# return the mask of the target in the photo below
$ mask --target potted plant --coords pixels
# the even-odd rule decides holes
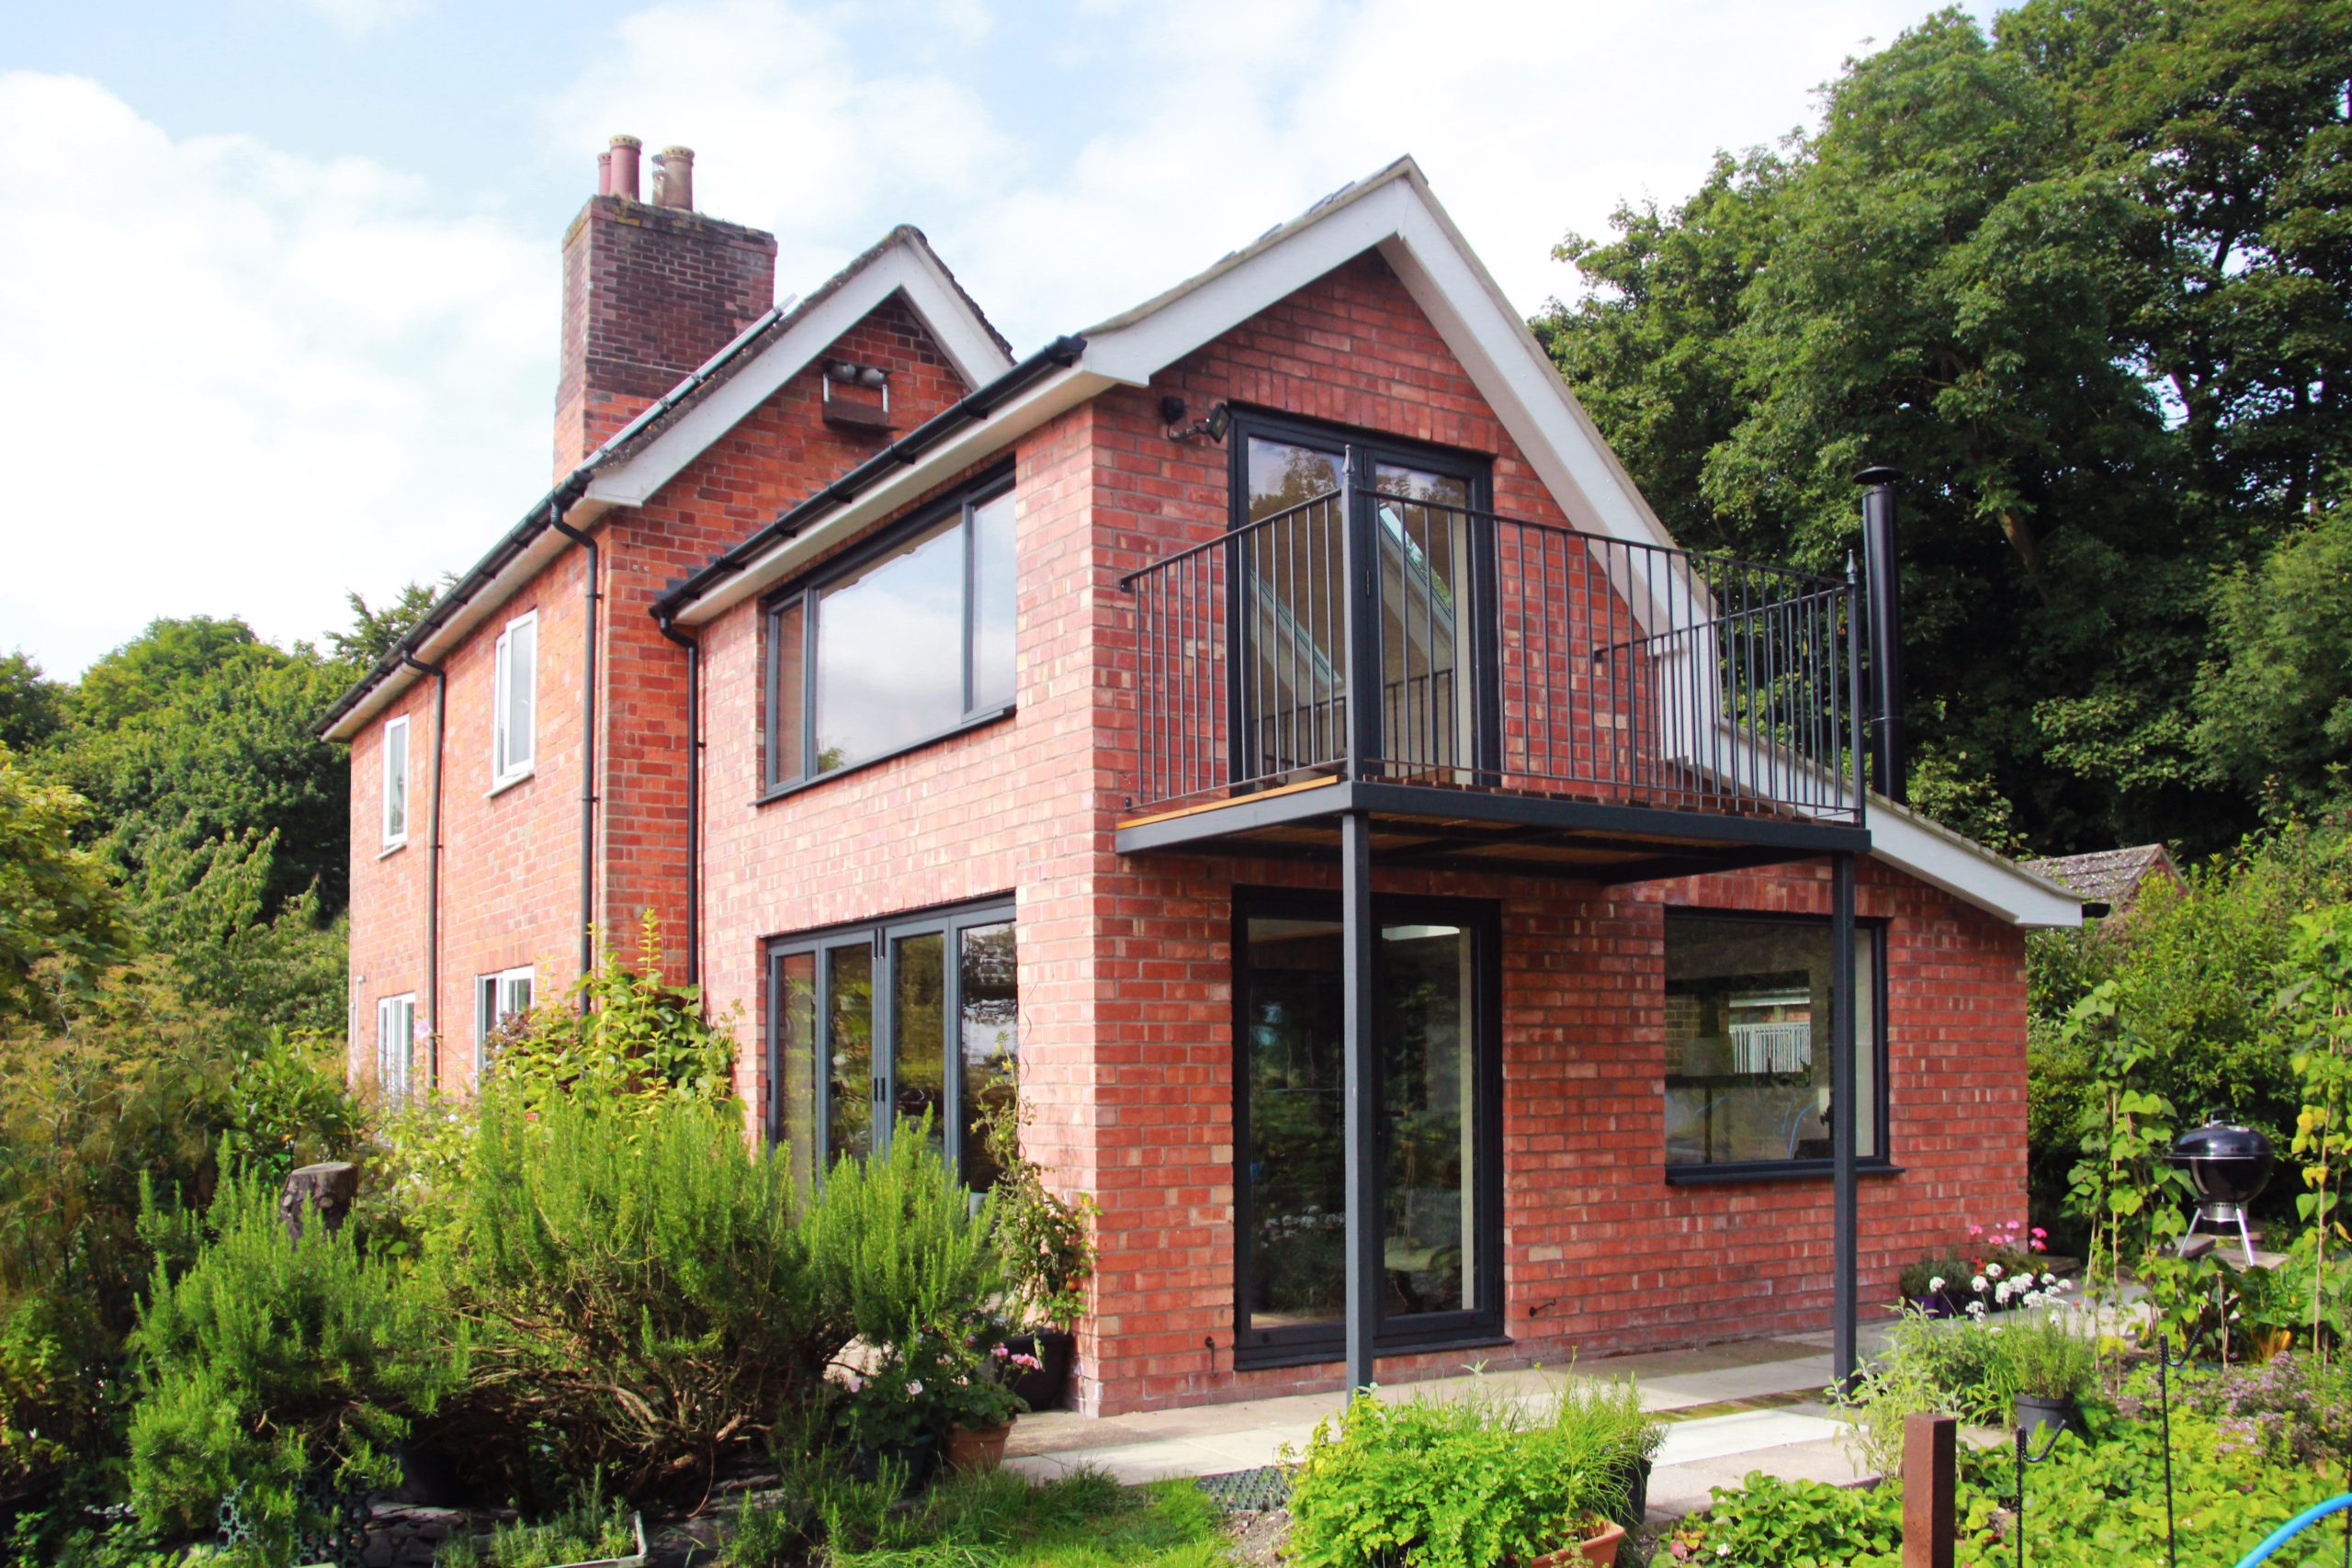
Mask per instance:
[[[1595,1513],[1627,1529],[1640,1524],[1645,1511],[1647,1488],[1656,1456],[1665,1438],[1666,1427],[1642,1407],[1637,1383],[1632,1379],[1571,1378],[1563,1387],[1554,1409],[1554,1425],[1583,1451],[1590,1453],[1610,1484],[1591,1500]]]
[[[1065,1198],[1046,1186],[1042,1168],[1022,1148],[1021,1129],[1029,1117],[1010,1068],[999,1080],[999,1090],[981,1098],[980,1118],[986,1148],[999,1173],[993,1190],[997,1236],[1003,1254],[1008,1284],[1005,1329],[996,1341],[1011,1357],[1026,1357],[1011,1384],[1029,1410],[1057,1409],[1064,1404],[1075,1357],[1075,1325],[1085,1311],[1085,1290],[1095,1261],[1089,1224],[1098,1209],[1090,1195]]]
[[[2096,1382],[2097,1365],[2093,1347],[2086,1337],[2075,1332],[2061,1313],[2051,1312],[2005,1329],[2001,1336],[2016,1423],[2038,1445],[2057,1428],[2082,1430],[2078,1401]]]
[[[1898,1289],[1907,1308],[1925,1317],[1939,1318],[1952,1314],[1952,1300],[1949,1293],[1952,1281],[1969,1277],[1963,1266],[1953,1257],[1930,1255],[1903,1267],[1898,1277]]]
[[[1611,1568],[1626,1534],[1623,1525],[1596,1513],[1579,1517],[1575,1536],[1570,1545],[1532,1560],[1525,1568],[1567,1568],[1580,1562]]]
[[[1026,1407],[1011,1381],[1035,1367],[1037,1358],[1000,1342],[968,1355],[966,1365],[951,1377],[943,1392],[942,1408],[948,1422],[945,1454],[947,1468],[954,1472],[988,1472],[1000,1466],[1012,1425]]]
[[[946,1382],[956,1369],[939,1351],[940,1336],[911,1331],[902,1342],[883,1347],[869,1367],[847,1370],[842,1379],[848,1392],[841,1409],[840,1423],[861,1480],[875,1480],[888,1468],[898,1469],[909,1492],[927,1480],[937,1460],[939,1436],[947,1427],[944,1404]]]

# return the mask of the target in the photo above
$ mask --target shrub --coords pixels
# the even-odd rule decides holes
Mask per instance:
[[[1711,1568],[1894,1568],[1903,1535],[1901,1493],[1892,1485],[1850,1490],[1810,1480],[1787,1481],[1758,1472],[1749,1474],[1740,1488],[1713,1488],[1711,1506],[1675,1525],[1651,1559],[1652,1568],[1679,1568],[1685,1563],[1705,1563]]]
[[[310,1224],[299,1242],[287,1235],[274,1189],[244,1172],[227,1175],[202,1222],[150,1209],[146,1226],[162,1258],[193,1255],[181,1270],[159,1260],[132,1343],[140,1369],[140,1395],[129,1427],[131,1499],[147,1527],[164,1531],[207,1523],[222,1495],[241,1488],[266,1533],[293,1529],[292,1489],[307,1478],[323,1474],[345,1485],[381,1482],[390,1472],[386,1446],[406,1435],[412,1415],[430,1414],[465,1375],[467,1348],[427,1286],[363,1249],[353,1230]]]
[[[465,1536],[451,1540],[434,1556],[435,1568],[548,1568],[628,1556],[636,1552],[637,1536],[632,1511],[622,1501],[606,1499],[594,1487],[548,1518],[530,1523],[516,1521],[499,1525],[481,1547]]]
[[[2318,1464],[2329,1474],[2342,1474],[2352,1459],[2352,1371],[2340,1362],[2326,1365],[2309,1354],[2290,1351],[2261,1364],[2224,1367],[2205,1362],[2170,1371],[2172,1407],[2205,1417],[2235,1441],[2257,1429],[2279,1451],[2300,1462]],[[2154,1420],[2157,1391],[2154,1366],[2142,1366],[2126,1377],[2118,1406],[2128,1416]]]
[[[1574,1378],[1564,1386],[1554,1405],[1552,1419],[1556,1427],[1575,1429],[1574,1441],[1597,1448],[1624,1494],[1623,1506],[1610,1517],[1629,1528],[1639,1523],[1636,1494],[1644,1483],[1643,1471],[1653,1461],[1666,1436],[1666,1427],[1642,1407],[1637,1382],[1630,1376],[1621,1379]]]
[[[788,1165],[780,1150],[749,1145],[736,1108],[667,1098],[639,1121],[612,1118],[563,1095],[532,1116],[514,1098],[492,1094],[483,1105],[460,1239],[434,1266],[481,1327],[476,1373],[458,1424],[505,1464],[510,1480],[528,1486],[525,1446],[544,1453],[561,1475],[612,1474],[627,1495],[702,1484],[722,1450],[763,1434],[778,1407],[815,1378],[849,1336],[842,1317],[813,1281]]]
[[[1997,1330],[1999,1381],[2010,1394],[2066,1401],[2080,1399],[2097,1384],[2098,1372],[2095,1342],[2075,1325],[2071,1315],[2051,1313],[2030,1317]]]
[[[1291,1551],[1302,1568],[1492,1568],[1508,1558],[1532,1558],[1581,1539],[1592,1516],[1612,1516],[1624,1509],[1625,1489],[1605,1425],[1566,1413],[1548,1422],[1534,1421],[1519,1406],[1478,1393],[1455,1401],[1416,1400],[1388,1404],[1362,1393],[1332,1421],[1318,1423],[1293,1483]]]
[[[731,1098],[734,1046],[726,1020],[712,1023],[704,1018],[696,987],[671,987],[663,981],[659,920],[650,908],[641,921],[635,965],[607,948],[600,964],[574,984],[562,1003],[541,1006],[500,1031],[491,1053],[492,1073],[502,1088],[534,1111],[568,1095],[590,1109],[641,1118],[672,1096],[715,1104]]]
[[[844,1158],[834,1164],[808,1213],[805,1237],[819,1297],[843,1319],[855,1336],[876,1347],[902,1342],[910,1334],[933,1333],[968,1339],[1005,1286],[1002,1257],[995,1243],[995,1202],[991,1197],[976,1208],[934,1146],[932,1121],[899,1122],[885,1151],[862,1161]]]

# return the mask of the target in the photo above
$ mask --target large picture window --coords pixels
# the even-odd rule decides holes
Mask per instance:
[[[1014,699],[1014,497],[1008,473],[933,508],[772,604],[768,611],[767,787],[777,791],[893,754],[1007,712]]]
[[[1833,950],[1828,919],[1675,910],[1666,915],[1667,1159],[1669,1170],[1828,1167],[1833,1120],[1843,1099],[1854,1115],[1858,1159],[1883,1163],[1886,1156],[1880,927],[1859,924],[1856,934],[1856,1093],[1839,1096],[1831,1075]]]
[[[1493,1033],[1495,935],[1488,907],[1444,900],[1377,900],[1376,1018],[1383,1281],[1378,1342],[1392,1348],[1489,1336],[1499,1328],[1498,1066]],[[1346,1188],[1344,1122],[1343,933],[1335,897],[1262,893],[1245,897],[1237,919],[1236,960],[1238,1287],[1238,1358],[1251,1364],[1328,1359],[1344,1346]]]
[[[1013,1096],[1018,1048],[1017,957],[1011,904],[999,902],[777,941],[770,945],[771,1137],[786,1144],[795,1175],[810,1183],[838,1158],[861,1158],[886,1144],[896,1120],[931,1116],[934,1145],[976,1191],[992,1185],[999,1174],[981,1134],[985,1119]]]

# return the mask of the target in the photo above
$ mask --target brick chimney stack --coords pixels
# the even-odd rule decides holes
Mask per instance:
[[[655,155],[653,202],[639,199],[640,143],[635,137],[616,136],[598,161],[598,188],[566,231],[563,247],[563,299],[554,457],[559,478],[774,304],[775,241],[771,233],[707,217],[693,210],[693,152],[673,146]]]

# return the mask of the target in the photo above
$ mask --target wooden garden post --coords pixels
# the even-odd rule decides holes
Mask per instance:
[[[1901,1477],[1904,1487],[1903,1568],[1953,1568],[1956,1536],[1956,1420],[1949,1415],[1914,1414],[1906,1417]]]

